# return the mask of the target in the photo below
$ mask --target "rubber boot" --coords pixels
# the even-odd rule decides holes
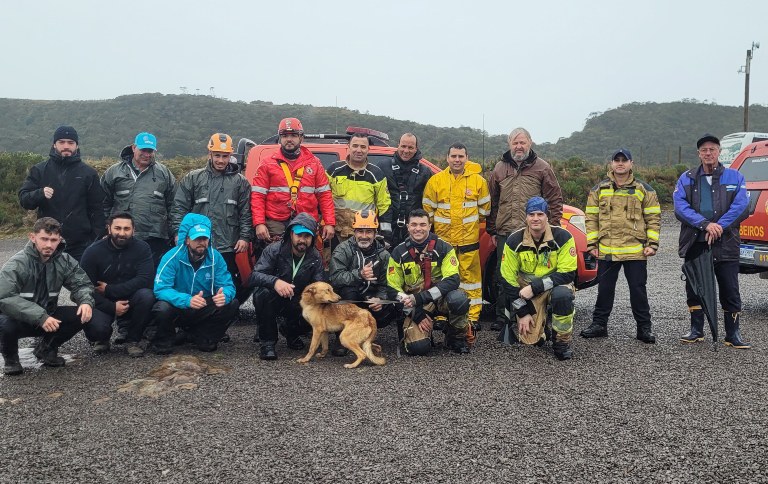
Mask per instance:
[[[596,322],[591,322],[590,326],[580,332],[580,336],[584,338],[600,338],[608,336],[607,325]]]
[[[572,358],[573,354],[572,345],[571,346],[572,334],[563,334],[555,333],[553,342],[552,347],[556,358],[561,361],[568,360]]]
[[[704,341],[704,332],[703,334],[705,316],[703,311],[700,306],[689,308],[691,323],[691,327],[689,333],[681,336],[679,340],[683,343],[695,343]]]
[[[739,326],[740,322],[740,312],[724,312],[724,324],[726,332],[725,345],[739,349],[750,349],[753,347],[749,343],[742,341],[741,338]]]
[[[5,375],[18,375],[23,373],[23,368],[20,362],[18,354],[13,355],[3,355],[4,363],[4,367],[3,371]]]
[[[448,325],[446,327],[446,344],[450,349],[459,354],[467,354],[471,352],[467,344],[466,333],[466,329],[458,329]]]
[[[277,354],[275,348],[275,343],[277,342],[271,341],[265,341],[261,343],[260,349],[260,353],[259,358],[263,360],[271,361],[277,359]]]

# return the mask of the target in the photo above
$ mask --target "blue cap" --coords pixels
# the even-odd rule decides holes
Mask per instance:
[[[548,213],[548,204],[546,200],[541,197],[536,196],[531,198],[530,198],[526,204],[525,211],[527,215],[534,212],[539,212]]]
[[[630,151],[629,150],[624,148],[619,148],[621,149],[616,150],[611,157],[611,160],[615,160],[617,156],[621,154],[622,155],[628,159],[626,160],[632,160],[632,156]]]
[[[196,224],[190,228],[187,235],[191,240],[195,240],[202,237],[210,238],[211,234],[210,229],[207,225],[201,224]]]
[[[153,134],[146,132],[140,132],[136,137],[134,143],[139,149],[148,149],[157,150],[157,143],[156,138]]]
[[[299,235],[297,234],[305,233],[309,234],[313,236],[315,235],[311,230],[304,226],[299,224],[295,224],[292,228],[293,233]]]

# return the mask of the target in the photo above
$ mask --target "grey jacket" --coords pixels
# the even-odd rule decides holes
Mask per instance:
[[[329,282],[334,288],[347,287],[355,288],[366,297],[377,297],[386,300],[388,295],[387,272],[390,256],[389,252],[385,250],[383,244],[379,240],[375,240],[373,250],[368,254],[364,254],[357,245],[356,239],[352,237],[338,245],[333,252],[330,264]],[[379,262],[373,270],[377,278],[375,282],[364,281],[360,275],[361,268],[368,263],[374,263]]]
[[[212,221],[212,244],[220,253],[232,252],[234,246],[238,240],[252,241],[254,233],[251,214],[250,199],[251,187],[245,177],[238,172],[237,165],[230,164],[223,174],[213,169],[209,161],[206,167],[191,171],[181,179],[178,185],[171,213],[171,223],[174,235],[176,233],[183,217],[189,212],[205,215]]]
[[[46,262],[42,262],[38,253],[32,242],[28,242],[26,246],[7,261],[0,271],[0,313],[9,317],[39,328],[57,308],[59,292],[63,286],[70,291],[72,300],[78,305],[87,304],[94,308],[93,286],[86,273],[70,255],[63,252],[65,243],[60,244],[53,256]]]
[[[134,219],[135,237],[142,240],[152,238],[169,239],[169,214],[172,206],[176,184],[174,176],[166,166],[155,161],[145,170],[139,173],[133,166],[133,153],[129,144],[120,152],[121,161],[109,167],[101,178],[101,186],[106,195],[104,199],[104,210],[105,218],[116,212],[130,212]]]

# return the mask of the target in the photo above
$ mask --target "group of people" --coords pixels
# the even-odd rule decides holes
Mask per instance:
[[[280,333],[290,349],[302,349],[309,326],[302,318],[299,302],[302,290],[312,282],[326,279],[343,298],[370,310],[380,328],[395,323],[404,352],[419,356],[431,351],[435,329],[445,331],[445,346],[460,354],[468,354],[476,339],[483,300],[479,242],[481,222],[497,249],[498,300],[492,329],[506,331],[519,343],[542,346],[548,339],[558,360],[571,359],[577,253],[572,235],[560,226],[563,196],[551,166],[534,152],[529,131],[517,127],[508,137],[509,149],[486,178],[461,142],[448,147],[447,168],[435,175],[421,160],[417,136],[404,133],[392,158],[382,165],[368,162],[369,137],[352,133],[346,158],[326,168],[303,144],[305,130],[297,118],[285,118],[278,125],[279,148],[262,162],[250,184],[233,161],[232,137],[218,132],[209,139],[207,164],[176,181],[169,169],[155,159],[158,139],[149,132],[139,133],[101,177],[81,160],[77,130],[65,125],[55,131],[49,158],[33,167],[18,194],[22,207],[39,211],[27,245],[0,270],[0,345],[7,374],[19,374],[18,338],[39,337],[33,353],[47,366],[63,366],[58,348],[82,328],[95,353],[108,353],[115,325],[115,344],[124,344],[129,356],[171,353],[176,345],[191,341],[200,351],[215,351],[251,293],[256,313],[260,359],[274,361]],[[598,261],[598,294],[591,325],[580,333],[583,338],[606,337],[619,269],[624,268],[639,341],[655,344],[646,289],[647,259],[658,251],[661,209],[653,187],[635,177],[630,150],[620,149],[612,155],[607,176],[590,191],[586,212],[588,250]],[[738,223],[746,217],[748,200],[743,176],[717,163],[719,139],[708,134],[697,142],[701,165],[681,175],[674,194],[675,212],[681,223],[680,256],[689,260],[711,246],[725,314],[726,345],[749,349],[739,334]],[[680,341],[691,343],[703,341],[704,315],[696,292],[686,283],[692,328]],[[251,274],[240,274],[235,254],[253,250],[258,256]],[[68,288],[76,307],[57,305],[60,288]],[[332,354],[343,356],[347,351],[337,343]],[[323,237],[323,251],[317,249],[316,237]]]

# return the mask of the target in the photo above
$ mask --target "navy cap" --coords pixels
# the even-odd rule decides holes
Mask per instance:
[[[621,149],[616,150],[611,157],[611,160],[615,160],[616,157],[620,154],[624,156],[629,160],[632,160],[632,156],[630,151],[629,150],[624,148],[619,148]]]
[[[697,145],[697,149],[701,147],[701,145],[705,143],[706,142],[711,142],[716,144],[720,147],[720,140],[715,136],[711,134],[707,133],[705,135],[700,138],[697,142],[696,147]]]
[[[534,196],[527,201],[525,209],[526,214],[530,214],[534,212],[539,212],[548,213],[548,205],[547,201],[543,198],[538,196]]]

